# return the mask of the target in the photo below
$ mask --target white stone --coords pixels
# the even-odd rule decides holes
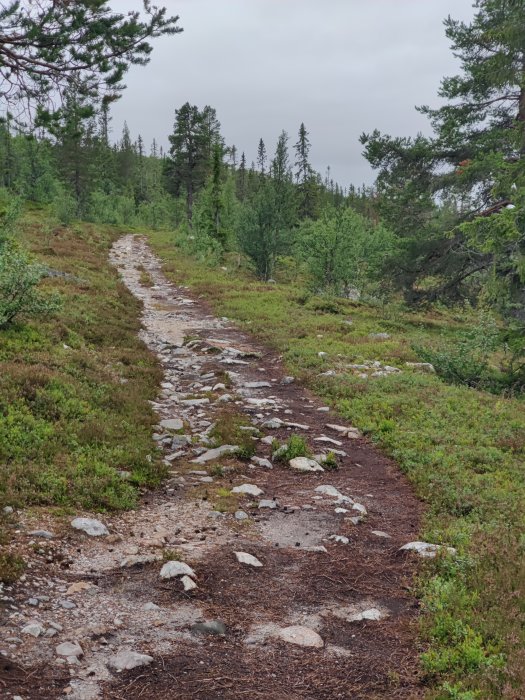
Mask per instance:
[[[385,616],[379,609],[375,608],[370,608],[361,612],[357,612],[352,614],[347,617],[347,621],[351,622],[365,620],[377,621],[381,620]]]
[[[170,419],[162,420],[159,425],[164,429],[169,430],[175,431],[182,430],[184,426],[182,419],[178,418],[173,418],[175,419]]]
[[[339,535],[331,535],[328,539],[332,540],[337,543],[342,544],[349,544],[349,538]]]
[[[190,566],[183,562],[177,561],[167,561],[163,566],[160,573],[160,577],[164,579],[170,579],[176,577],[180,577],[186,575],[195,578],[196,576],[195,572]]]
[[[221,458],[222,456],[235,453],[239,449],[238,446],[228,445],[224,445],[217,448],[212,449],[207,451],[192,461],[194,463],[198,463],[198,464]]]
[[[239,563],[240,563],[255,567],[262,567],[263,565],[257,558],[250,554],[245,552],[235,551],[234,553]]]
[[[266,499],[262,499],[264,500],[259,501],[258,508],[261,509],[267,508],[270,509],[274,509],[278,508],[278,502],[274,500]]]
[[[36,638],[40,636],[43,633],[44,629],[39,623],[29,623],[21,629],[22,634],[30,635]]]
[[[391,536],[387,533],[383,531],[374,530],[370,532],[376,536],[382,538],[391,538]]]
[[[252,463],[253,462],[258,466],[271,469],[274,468],[272,464],[268,459],[255,456],[251,458]]]
[[[190,577],[186,575],[182,576],[181,581],[182,582],[184,587],[184,591],[189,591],[197,588],[197,584]]]
[[[289,626],[278,631],[277,636],[285,642],[304,647],[322,648],[324,646],[324,642],[317,632],[307,627],[301,626]]]
[[[289,463],[290,467],[295,470],[305,472],[324,472],[324,470],[318,462],[312,459],[304,457],[299,457],[292,459]]]
[[[273,385],[269,382],[265,381],[251,381],[253,382],[248,382],[244,383],[244,387],[248,389],[254,389],[261,388],[270,387]]]
[[[363,515],[367,515],[367,512],[366,507],[359,503],[355,503],[352,505],[352,509],[357,511]]]
[[[231,490],[232,493],[247,494],[245,495],[259,496],[263,494],[263,490],[255,485],[251,484],[242,484],[242,485],[235,487]]]
[[[284,424],[282,420],[276,417],[274,417],[262,423],[261,427],[265,429],[276,429],[280,428]]]
[[[111,666],[117,670],[130,670],[137,667],[146,666],[152,663],[153,659],[151,656],[127,650],[122,650],[110,659],[109,664]]]
[[[58,645],[55,649],[56,654],[60,656],[69,657],[79,657],[83,655],[83,651],[80,645],[76,642],[64,642]]]
[[[342,495],[334,486],[330,485],[321,485],[315,488],[315,492],[325,495],[338,498]]]
[[[110,533],[104,524],[98,520],[90,518],[78,517],[71,522],[71,526],[75,529],[80,530],[91,536],[104,536]]]
[[[337,446],[342,446],[343,443],[341,441],[330,438],[325,436],[321,436],[321,437],[314,438],[314,441],[317,442],[328,443]]]
[[[445,549],[450,555],[455,555],[457,552],[455,548],[446,546],[428,543],[420,541],[414,541],[406,544],[400,548],[400,550],[409,551],[415,551],[420,556],[426,558],[434,558],[440,550]]]

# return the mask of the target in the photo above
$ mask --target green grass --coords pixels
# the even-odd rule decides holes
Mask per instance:
[[[134,507],[140,487],[157,483],[162,475],[151,434],[151,427],[155,419],[147,400],[155,397],[161,376],[156,360],[138,338],[140,305],[125,288],[107,259],[110,246],[118,233],[107,228],[88,225],[57,229],[51,237],[41,235],[46,216],[41,212],[29,212],[22,223],[20,236],[40,260],[51,268],[74,275],[75,280],[56,277],[47,279],[43,287],[59,291],[63,300],[62,308],[54,317],[46,319],[20,318],[16,324],[0,332],[0,507],[55,506],[67,509],[109,510]],[[10,576],[7,564],[0,556],[0,578]],[[129,479],[120,478],[120,469],[132,473]]]
[[[266,285],[254,279],[230,258],[227,272],[195,263],[177,245],[174,233],[150,233],[151,242],[164,261],[167,277],[189,285],[212,305],[218,315],[228,317],[281,352],[287,369],[334,407],[350,423],[360,428],[398,463],[428,506],[420,537],[434,542],[451,544],[459,550],[457,559],[424,564],[417,586],[424,612],[420,633],[425,650],[422,660],[431,698],[465,700],[499,698],[517,700],[525,695],[525,530],[525,405],[522,400],[504,398],[463,386],[448,385],[437,376],[406,369],[405,362],[419,361],[412,347],[437,345],[444,340],[455,342],[474,321],[470,312],[438,310],[412,314],[399,305],[375,306],[311,296],[295,284]],[[345,365],[372,360],[399,367],[404,372],[383,378],[363,380],[346,369]],[[380,331],[390,333],[390,339],[378,341],[369,336]],[[339,372],[337,378],[318,376],[330,368]],[[326,358],[319,358],[318,351],[329,353]]]

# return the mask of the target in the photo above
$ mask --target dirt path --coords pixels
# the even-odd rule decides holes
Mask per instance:
[[[407,592],[416,562],[398,549],[416,538],[421,507],[397,469],[355,433],[328,428],[341,422],[302,387],[285,377],[278,358],[230,325],[226,319],[215,319],[186,289],[169,284],[160,271],[160,263],[140,237],[126,236],[116,243],[111,255],[129,289],[144,301],[143,339],[159,356],[166,372],[156,407],[160,420],[181,420],[156,429],[155,438],[163,451],[171,476],[159,491],[146,494],[137,511],[101,519],[110,533],[92,537],[43,515],[21,513],[18,534],[34,550],[32,566],[22,582],[5,590],[1,637],[0,697],[93,699],[112,698],[227,700],[254,699],[417,698],[423,695],[417,673],[416,600]],[[338,470],[301,472],[272,459],[271,438],[286,442],[292,434],[304,436],[319,464],[330,449],[338,450]],[[214,423],[243,418],[245,436],[256,428],[255,457],[211,453]],[[154,286],[141,286],[139,265],[148,272]],[[229,495],[232,488],[244,485],[253,493]],[[167,562],[166,552],[177,553],[178,561]],[[256,558],[245,564],[237,551]],[[161,569],[173,577],[161,579]]]

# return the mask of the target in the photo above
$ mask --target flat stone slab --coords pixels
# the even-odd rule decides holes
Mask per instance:
[[[138,667],[150,665],[153,661],[153,657],[148,655],[143,654],[128,650],[123,650],[119,652],[109,660],[109,665],[117,670],[130,670]]]
[[[79,657],[83,655],[83,651],[81,646],[76,642],[65,642],[58,645],[55,649],[56,654],[60,656],[69,657]]]
[[[261,567],[264,565],[257,558],[250,554],[244,552],[236,551],[234,553],[239,563],[245,564],[254,567]]]
[[[419,541],[414,541],[406,544],[400,548],[400,551],[415,551],[420,557],[427,558],[435,558],[438,553],[443,550],[454,556],[457,552],[456,548]]]
[[[218,459],[225,455],[229,454],[233,454],[239,449],[238,446],[228,445],[225,445],[209,450],[208,450],[198,457],[191,462],[199,464]]]
[[[75,529],[82,531],[89,536],[93,536],[93,537],[110,535],[106,526],[98,520],[90,518],[78,517],[71,521],[71,526]]]
[[[321,485],[315,488],[315,492],[332,497],[340,498],[342,495],[338,489],[331,485]]]
[[[250,495],[257,497],[263,494],[263,490],[255,485],[251,484],[244,484],[234,487],[231,491],[231,493]]]
[[[166,419],[161,421],[159,425],[164,429],[174,431],[182,430],[184,426],[182,419],[178,418],[172,419]]]
[[[291,626],[280,629],[276,636],[286,642],[304,647],[319,648],[324,647],[324,642],[318,633],[308,627],[300,626]]]

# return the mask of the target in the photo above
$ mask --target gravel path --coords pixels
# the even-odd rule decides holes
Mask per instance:
[[[399,549],[416,538],[422,508],[397,468],[292,378],[286,377],[278,357],[230,324],[229,319],[218,319],[185,288],[168,283],[158,261],[142,238],[129,235],[116,242],[110,256],[131,292],[144,302],[142,340],[159,356],[165,375],[155,407],[159,425],[151,427],[170,474],[160,490],[145,494],[138,510],[110,517],[81,512],[76,527],[41,513],[20,512],[18,536],[32,553],[32,565],[21,582],[4,590],[0,633],[0,697],[76,699],[129,698],[267,699],[422,698],[415,645],[417,605],[409,590],[418,557]],[[239,454],[236,445],[216,443],[213,426],[232,417],[243,422],[243,433],[254,436],[255,455]],[[285,444],[292,434],[304,437],[312,454],[289,463],[274,459],[273,438]],[[140,269],[149,273],[153,286],[142,286]],[[331,450],[336,454],[337,470],[324,461]]]

